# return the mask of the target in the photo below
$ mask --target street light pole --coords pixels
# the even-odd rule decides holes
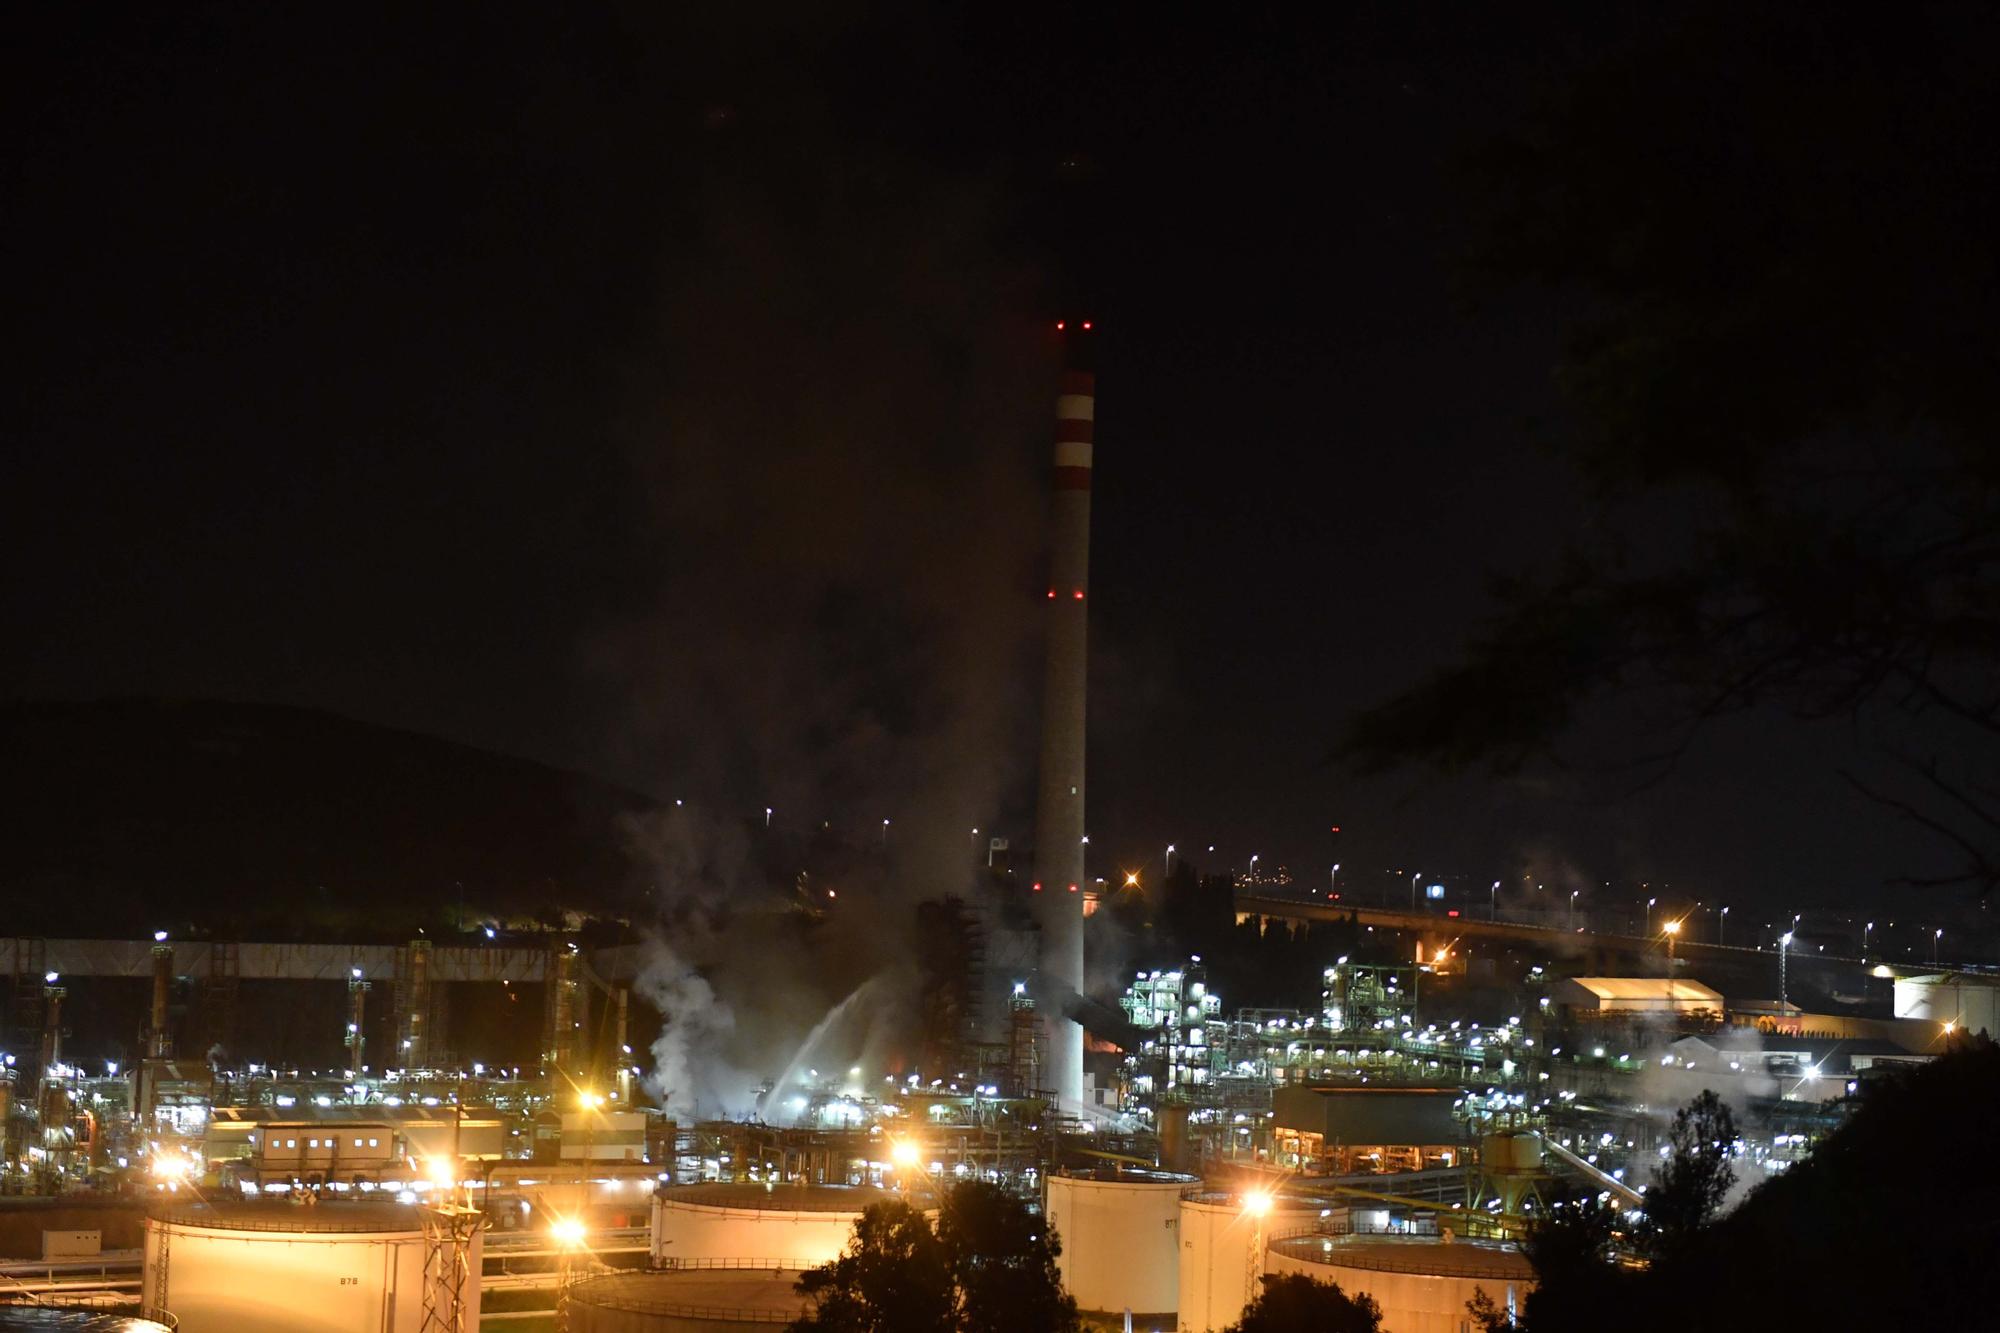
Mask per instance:
[[[1868,956],[1869,950],[1870,938],[1874,925],[1871,920],[1864,925],[1863,958],[1864,962]]]
[[[1576,901],[1580,890],[1572,890],[1570,895],[1569,910],[1569,926],[1574,929],[1576,922]]]
[[[1490,892],[1489,915],[1490,920],[1497,922],[1497,891],[1500,886],[1500,881],[1496,879],[1492,884]]]
[[[1730,909],[1727,905],[1720,909],[1718,920],[1718,945],[1722,945],[1725,941],[1726,927],[1726,919]]]
[[[1650,934],[1650,912],[1658,900],[1653,897],[1649,897],[1646,902],[1644,918],[1644,933]]]
[[[1934,967],[1939,965],[1939,949],[1943,932],[1943,928],[1939,926],[1934,933],[1933,962]]]
[[[1793,940],[1793,933],[1788,931],[1779,938],[1780,952],[1780,990],[1781,1018],[1788,1012],[1787,959],[1789,946]]]
[[[1411,900],[1410,909],[1413,914],[1417,907],[1417,887],[1422,871],[1411,874]]]

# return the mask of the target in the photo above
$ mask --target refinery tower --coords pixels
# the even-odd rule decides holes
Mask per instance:
[[[1065,1110],[1079,1110],[1083,1095],[1083,1030],[1067,1013],[1083,986],[1083,917],[1085,878],[1085,746],[1089,532],[1095,376],[1081,367],[1090,325],[1084,322],[1077,331],[1057,328],[1066,335],[1066,361],[1056,406],[1046,664],[1039,771],[1034,883],[1040,906],[1042,991],[1049,1010],[1048,1082]]]

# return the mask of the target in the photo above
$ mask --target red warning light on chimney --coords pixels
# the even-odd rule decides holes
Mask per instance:
[[[1082,600],[1084,597],[1084,593],[1082,589],[1078,589],[1073,592],[1073,599],[1078,600]]]
[[[1041,892],[1043,887],[1042,882],[1035,882],[1032,887],[1034,892]]]

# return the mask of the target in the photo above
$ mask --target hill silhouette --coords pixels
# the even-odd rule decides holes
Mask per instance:
[[[128,936],[157,929],[243,938],[406,937],[417,926],[453,921],[458,912],[554,920],[562,907],[616,913],[635,901],[635,877],[620,819],[655,808],[648,797],[587,776],[452,742],[289,706],[135,700],[76,703],[18,703],[0,706],[0,874],[14,934]]]

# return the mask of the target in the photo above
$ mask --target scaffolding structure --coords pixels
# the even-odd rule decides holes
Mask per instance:
[[[210,944],[209,969],[201,984],[200,1003],[205,1048],[211,1051],[232,1049],[235,1040],[237,1011],[240,994],[240,947],[235,941],[215,941]]]
[[[553,1093],[559,1091],[564,1081],[574,1081],[577,1035],[582,1026],[584,1001],[581,982],[581,963],[577,945],[572,941],[562,941],[552,947],[548,965],[542,1049],[542,1071]]]
[[[407,1069],[433,1068],[430,1047],[431,1029],[429,1021],[432,998],[431,971],[431,943],[417,939],[398,951],[394,991],[394,1035],[391,1059],[394,1066]]]
[[[11,989],[9,1009],[9,1045],[21,1052],[37,1049],[43,1027],[42,1011],[44,979],[47,972],[47,941],[38,937],[16,937],[11,944]]]
[[[422,1319],[418,1333],[476,1333],[476,1327],[468,1322],[468,1291],[477,1292],[481,1275],[472,1271],[471,1254],[474,1241],[485,1225],[485,1215],[454,1193],[448,1200],[425,1208],[423,1215],[424,1252]]]

